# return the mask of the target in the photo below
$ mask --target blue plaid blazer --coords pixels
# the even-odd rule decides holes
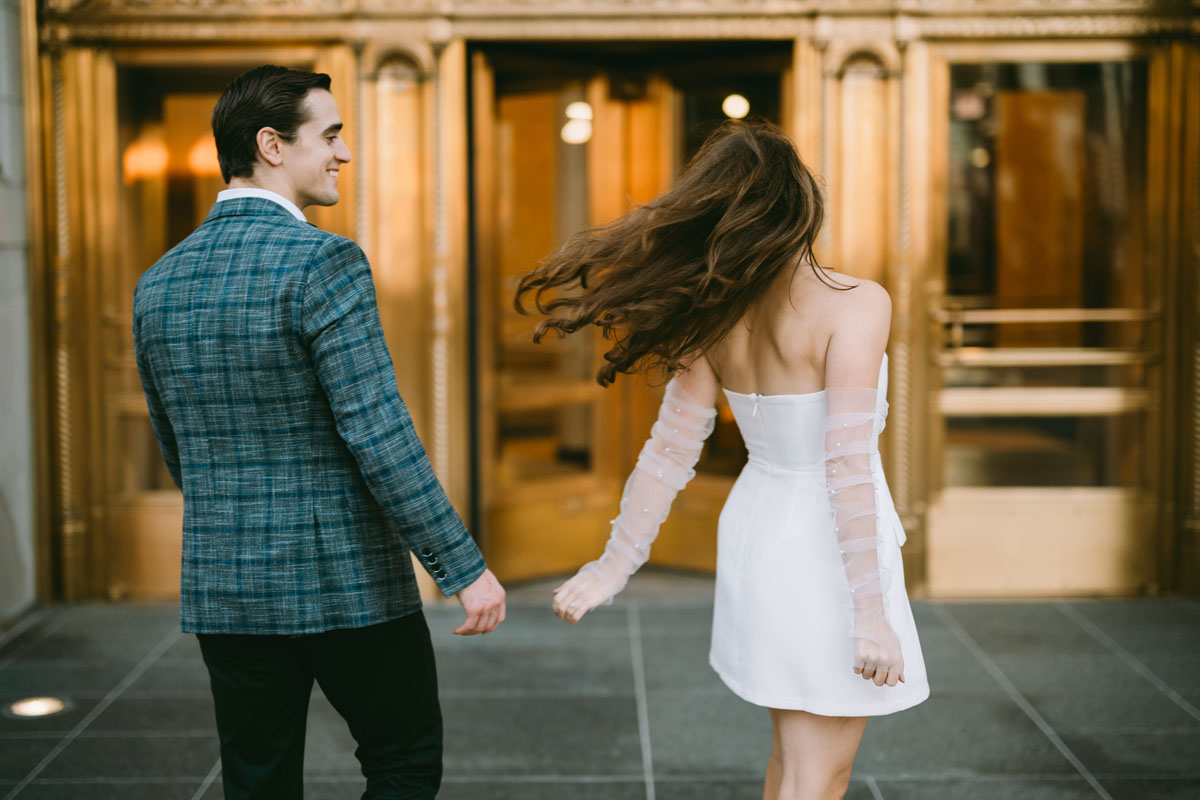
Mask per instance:
[[[137,364],[164,459],[184,498],[181,610],[183,631],[198,633],[299,634],[378,624],[421,608],[409,551],[414,550],[447,596],[471,584],[485,569],[481,555],[435,477],[396,386],[392,363],[381,330],[369,262],[354,242],[299,221],[276,203],[256,197],[217,202],[201,226],[142,275],[135,294],[133,327]]]

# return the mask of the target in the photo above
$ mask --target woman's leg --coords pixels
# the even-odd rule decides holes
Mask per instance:
[[[775,710],[769,710],[772,727],[773,740],[771,753],[768,760],[763,793],[763,800],[778,800],[782,775],[782,757],[778,719]]]
[[[854,759],[867,721],[867,717],[826,717],[802,711],[771,709],[775,741],[772,757],[779,756],[779,774],[777,795],[763,795],[773,800],[840,800],[846,792]],[[768,778],[772,772],[768,765]]]

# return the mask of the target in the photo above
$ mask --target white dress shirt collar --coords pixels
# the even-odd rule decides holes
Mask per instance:
[[[306,218],[301,210],[291,201],[279,194],[269,190],[258,188],[238,188],[219,191],[215,202],[252,197],[268,200],[279,204],[297,219],[303,222],[307,222]]]

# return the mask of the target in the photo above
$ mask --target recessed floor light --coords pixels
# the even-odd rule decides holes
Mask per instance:
[[[5,715],[20,718],[36,718],[54,715],[66,710],[67,702],[59,698],[51,697],[34,697],[15,701],[4,707]]]

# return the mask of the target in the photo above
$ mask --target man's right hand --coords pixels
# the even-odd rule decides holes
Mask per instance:
[[[458,635],[486,634],[496,629],[506,616],[505,591],[501,585],[490,570],[485,569],[482,575],[456,595],[467,615],[464,623],[452,632]]]

